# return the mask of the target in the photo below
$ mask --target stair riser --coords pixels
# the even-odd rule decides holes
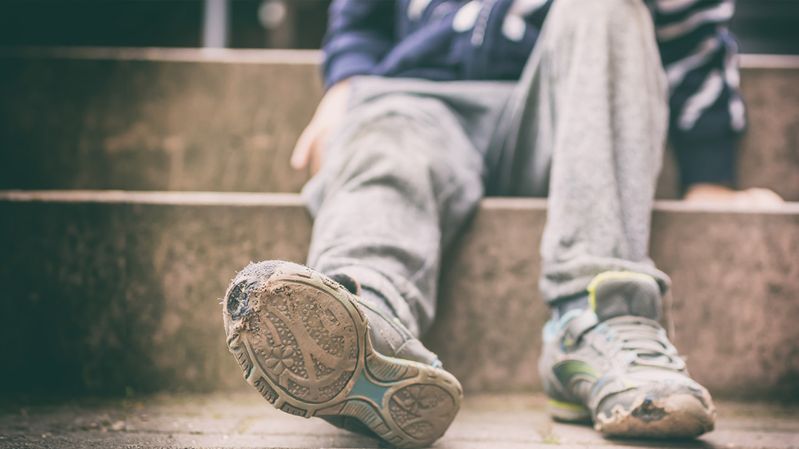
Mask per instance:
[[[673,287],[666,299],[666,312],[674,331],[674,343],[688,359],[691,373],[713,392],[728,396],[767,396],[799,391],[799,358],[792,356],[799,337],[796,321],[799,317],[799,268],[795,256],[799,250],[799,216],[728,213],[708,213],[655,210],[650,251],[656,265],[671,276]],[[539,239],[544,227],[546,212],[540,208],[483,208],[451,257],[444,279],[439,321],[428,337],[432,349],[443,354],[448,368],[465,377],[464,386],[474,389],[538,388],[537,364],[541,328],[549,313],[538,297]]]
[[[240,64],[187,62],[90,60],[0,59],[0,182],[1,189],[96,189],[228,191],[299,191],[307,176],[288,169],[287,162],[297,136],[311,115],[321,95],[316,66],[305,64]]]
[[[307,177],[289,170],[287,163],[291,149],[322,95],[315,53],[299,52],[226,53],[232,57],[221,62],[193,50],[165,51],[159,59],[145,60],[146,52],[133,51],[133,57],[123,52],[108,51],[98,56],[79,58],[79,50],[51,58],[0,55],[0,164],[0,189],[102,189],[297,192]],[[750,130],[743,142],[739,166],[741,186],[770,186],[790,200],[799,200],[799,88],[799,63],[767,66],[759,59],[742,70],[742,88],[749,105]],[[668,157],[659,186],[659,198],[677,197],[677,171]]]
[[[2,370],[2,388],[14,391],[44,391],[51,389],[84,392],[110,392],[170,389],[204,390],[244,386],[237,364],[225,349],[219,301],[235,271],[251,261],[279,258],[303,262],[312,224],[300,203],[275,205],[173,204],[0,201],[0,234],[2,238],[0,277],[7,298],[0,303],[0,336],[9,346],[4,359],[13,370]],[[799,214],[690,213],[660,209],[654,214],[653,258],[674,280],[672,312],[678,348],[686,353],[692,373],[715,393],[726,396],[766,397],[799,394],[799,360],[792,355],[799,337],[799,267],[794,261],[799,249]],[[536,365],[546,308],[537,298],[538,242],[546,217],[542,202],[533,200],[486,200],[446,265],[437,324],[425,339],[470,392],[539,389]]]

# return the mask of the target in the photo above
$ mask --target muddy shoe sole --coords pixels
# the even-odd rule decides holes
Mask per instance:
[[[281,267],[259,288],[241,283],[231,286],[225,297],[224,316],[228,347],[242,368],[246,381],[256,388],[265,399],[278,409],[290,414],[305,417],[346,416],[357,418],[382,439],[399,448],[426,447],[442,436],[458,412],[462,398],[462,389],[455,377],[443,370],[415,362],[384,356],[373,350],[365,318],[351,293],[337,283],[305,267],[286,265]]]

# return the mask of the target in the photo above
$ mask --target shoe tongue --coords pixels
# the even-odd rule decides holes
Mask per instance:
[[[600,322],[619,316],[638,316],[648,318],[656,321],[660,319],[661,303],[661,296],[658,284],[652,277],[633,273],[629,274],[622,273],[617,277],[600,278],[595,284],[589,286],[590,302]]]

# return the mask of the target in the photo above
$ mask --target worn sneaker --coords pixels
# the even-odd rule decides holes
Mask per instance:
[[[661,295],[656,281],[648,275],[625,272],[607,272],[595,277],[588,289],[590,309],[581,311],[575,310],[547,323],[544,329],[544,349],[538,366],[545,389],[550,398],[550,412],[555,419],[572,422],[593,421],[595,429],[609,436],[634,437],[695,437],[713,429],[716,411],[708,391],[689,377],[684,360],[679,355],[659,323]]]
[[[250,265],[240,272],[231,283],[223,302],[223,316],[228,346],[244,372],[244,377],[273,406],[287,413],[304,417],[321,417],[340,427],[377,436],[396,447],[409,448],[428,446],[443,435],[458,412],[462,399],[462,389],[455,377],[443,370],[436,356],[425,348],[396,318],[391,318],[355,295],[358,287],[350,278],[342,279],[353,291],[328,277],[301,265],[279,261],[269,261]]]

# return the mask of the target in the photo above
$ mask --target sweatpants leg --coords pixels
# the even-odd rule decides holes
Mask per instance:
[[[508,110],[510,130],[494,184],[501,194],[542,195],[549,193],[548,217],[541,245],[542,267],[540,286],[544,299],[549,301],[583,292],[594,275],[609,270],[626,270],[650,274],[656,278],[664,292],[669,284],[668,276],[656,269],[648,256],[651,211],[667,130],[667,87],[660,61],[650,12],[642,0],[557,0],[548,14],[539,40]]]
[[[483,165],[482,155],[474,147],[454,113],[439,99],[400,93],[386,93],[366,100],[358,100],[347,116],[347,125],[330,144],[321,170],[304,188],[303,193],[315,219],[308,265],[328,275],[347,274],[362,285],[366,297],[377,295],[416,337],[427,328],[433,319],[442,248],[449,242],[475,207],[483,193],[482,175]],[[389,81],[372,80],[376,83]]]

